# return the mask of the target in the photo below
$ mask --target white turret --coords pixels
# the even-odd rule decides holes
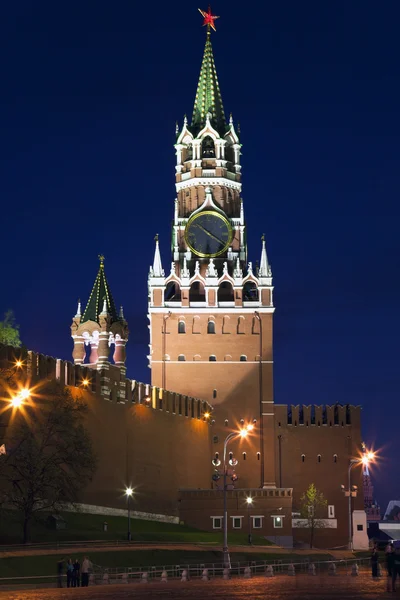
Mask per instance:
[[[164,277],[164,271],[162,267],[160,252],[159,248],[158,233],[155,237],[156,244],[152,271],[152,275],[155,277]]]

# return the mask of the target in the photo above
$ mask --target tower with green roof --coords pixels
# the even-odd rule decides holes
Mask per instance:
[[[241,487],[275,487],[272,327],[274,309],[271,267],[267,257],[266,242],[262,236],[259,266],[248,261],[246,227],[242,197],[241,146],[238,127],[231,116],[226,118],[212,47],[212,34],[216,17],[209,11],[200,10],[207,28],[204,49],[191,120],[185,117],[182,124],[176,128],[175,202],[172,229],[172,259],[170,272],[164,270],[161,259],[160,242],[157,235],[154,258],[148,277],[149,299],[148,312],[150,323],[149,365],[154,386],[208,400],[215,408],[214,440],[213,450],[222,454],[226,427],[232,428],[241,420],[257,419],[258,424],[252,451],[246,458],[246,469],[240,471]]]
[[[104,265],[104,256],[99,256],[100,263],[98,272],[92,290],[85,308],[82,313],[81,303],[78,301],[78,308],[71,325],[71,335],[74,341],[73,358],[75,364],[80,365],[85,364],[86,350],[90,346],[90,353],[87,365],[100,370],[109,368],[111,347],[114,347],[113,358],[114,363],[125,375],[126,345],[129,333],[127,322],[124,317],[122,305],[118,313],[106,276]]]

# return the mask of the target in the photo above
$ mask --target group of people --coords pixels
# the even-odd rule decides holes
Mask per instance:
[[[398,576],[400,580],[400,546],[399,542],[394,545],[389,542],[385,548],[385,558],[388,580],[388,587],[394,592],[395,590],[396,580]],[[371,558],[372,577],[375,578],[379,576],[378,568],[379,562],[379,555],[377,546],[375,545],[372,551]]]
[[[63,587],[64,565],[66,560],[66,567],[67,587],[88,587],[89,583],[89,573],[92,568],[92,564],[87,556],[85,556],[81,565],[78,559],[73,562],[71,558],[67,559],[63,558],[58,561],[58,587]]]

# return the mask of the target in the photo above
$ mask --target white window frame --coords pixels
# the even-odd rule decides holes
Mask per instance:
[[[211,516],[210,518],[212,519],[213,525],[213,529],[222,529],[223,521],[223,516]],[[218,519],[220,520],[220,525],[218,526],[215,525],[215,520]]]
[[[245,517],[238,515],[233,515],[235,516],[231,516],[232,522],[232,528],[235,529],[242,529],[243,518]],[[240,521],[240,525],[239,527],[235,526],[235,519],[239,519]]]
[[[279,528],[283,528],[283,521],[284,515],[271,515],[271,517],[273,520],[273,527],[274,529]],[[277,524],[277,519],[280,519],[278,526]]]
[[[263,526],[263,521],[264,515],[251,515],[252,523],[252,528],[255,529],[261,529]],[[255,519],[260,519],[260,526],[256,526],[255,523]]]
[[[328,518],[332,519],[335,518],[335,506],[333,505],[328,505]]]

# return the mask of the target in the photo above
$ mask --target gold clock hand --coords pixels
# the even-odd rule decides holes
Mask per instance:
[[[225,245],[225,243],[199,224],[197,223],[196,225],[203,231],[208,235],[218,242],[223,245]]]

